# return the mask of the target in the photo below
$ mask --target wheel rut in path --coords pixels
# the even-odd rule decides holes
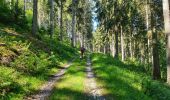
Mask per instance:
[[[105,100],[105,99],[102,95],[101,90],[102,89],[98,87],[96,81],[95,80],[95,76],[92,70],[92,65],[90,57],[90,54],[87,58],[87,64],[86,68],[87,78],[85,81],[85,86],[86,88],[85,89],[87,93],[89,96],[89,100]]]
[[[56,83],[60,78],[61,80],[61,78],[65,73],[68,67],[70,67],[72,65],[72,61],[70,62],[65,66],[64,67],[64,68],[59,71],[59,72],[54,75],[43,85],[42,86],[40,89],[40,90],[37,94],[33,95],[30,96],[25,98],[24,100],[49,100],[49,96],[50,96],[53,89]]]

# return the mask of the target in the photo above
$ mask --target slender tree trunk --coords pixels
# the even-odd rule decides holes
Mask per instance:
[[[52,38],[54,31],[54,1],[52,0],[50,0],[50,38]]]
[[[130,26],[130,36],[129,34],[130,41],[129,39],[130,43],[130,48],[129,46],[130,50],[130,57],[132,60],[133,56],[133,47],[132,46],[133,42],[132,44],[133,40],[132,42],[133,37],[132,32],[132,28]]]
[[[76,16],[74,15],[76,15],[75,10],[75,0],[72,0],[72,43],[71,43],[74,48],[75,46],[75,20]]]
[[[151,55],[150,51],[151,53],[150,46],[150,41],[149,36],[149,32],[151,29],[150,28],[150,24],[151,24],[149,19],[150,19],[151,16],[150,15],[151,11],[150,13],[150,8],[149,3],[150,5],[150,0],[146,0],[145,10],[146,12],[146,28],[148,36],[147,43],[147,54],[148,52],[147,57],[147,63],[149,64],[150,63],[152,58],[151,59]]]
[[[169,13],[170,15],[169,8],[169,0],[163,0],[163,6],[164,20],[165,33],[167,36],[167,40],[168,38],[167,43],[167,82],[170,86],[170,17]]]
[[[110,46],[111,55],[114,57],[115,57],[115,46],[114,35],[112,33],[111,38],[112,36]]]
[[[38,22],[37,22],[38,8],[38,0],[33,0],[33,14],[32,27],[32,34],[35,35],[36,35],[37,29],[38,31],[38,25],[37,27]]]
[[[26,0],[24,0],[24,18],[26,18]]]
[[[63,38],[63,2],[64,1],[60,0],[60,39],[62,42]]]
[[[123,62],[125,58],[124,45],[124,40],[123,31],[123,27],[121,25],[121,48],[122,56],[122,60]]]
[[[115,26],[115,56],[113,57],[118,58],[118,28],[119,27]]]
[[[106,43],[103,47],[103,53],[106,54]]]
[[[19,14],[18,12],[19,6],[19,2],[20,1],[16,0],[15,7],[15,21],[18,22],[18,18]]]

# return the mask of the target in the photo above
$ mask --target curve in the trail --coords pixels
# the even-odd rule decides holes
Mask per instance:
[[[95,76],[92,70],[92,65],[90,57],[90,54],[87,59],[87,67],[86,65],[87,78],[85,83],[86,85],[86,92],[89,94],[90,100],[92,99],[93,100],[105,100],[105,99],[102,95],[100,88],[98,88],[98,87],[95,80]]]

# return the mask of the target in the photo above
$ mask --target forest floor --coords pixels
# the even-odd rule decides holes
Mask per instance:
[[[43,35],[38,39],[30,35],[29,31],[24,30],[20,28],[17,26],[11,26],[0,24],[0,99],[3,100],[22,100],[27,96],[31,94],[37,93],[41,88],[43,84],[45,84],[55,73],[59,73],[62,68],[63,70],[63,65],[78,55],[78,53],[76,49],[74,49],[68,44],[64,42],[62,43],[59,42],[55,39],[51,40],[48,35]]]

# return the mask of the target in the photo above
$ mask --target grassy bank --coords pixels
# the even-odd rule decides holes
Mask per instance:
[[[28,95],[35,92],[39,90],[40,86],[46,81],[47,81],[48,77],[55,73],[59,71],[63,64],[70,60],[75,56],[77,55],[77,54],[76,50],[71,48],[69,44],[57,42],[56,39],[51,39],[45,35],[40,37],[39,38],[39,39],[32,37],[28,31],[16,28],[11,26],[7,26],[0,24],[0,99],[4,99],[6,100],[13,99],[22,100],[24,96]]]
[[[114,59],[110,56],[101,54],[93,54],[92,60],[93,62],[93,68],[95,72],[97,81],[101,88],[102,87],[103,87],[103,91],[102,91],[105,96],[107,96],[108,99],[123,100],[150,100],[151,98],[143,93],[142,90],[142,86],[141,84],[144,77],[147,77],[142,67],[133,65],[134,64],[126,64],[118,60]]]

